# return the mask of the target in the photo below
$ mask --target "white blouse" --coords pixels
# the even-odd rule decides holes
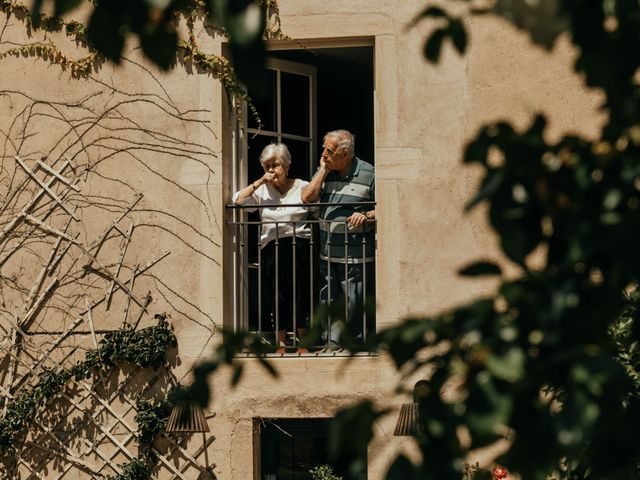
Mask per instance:
[[[309,239],[311,235],[310,226],[303,222],[308,218],[309,209],[303,206],[297,207],[286,207],[282,205],[303,203],[301,197],[302,190],[309,182],[299,179],[294,179],[293,186],[283,195],[269,183],[265,183],[253,191],[251,196],[242,201],[238,201],[239,191],[234,194],[232,200],[235,205],[271,205],[275,206],[258,209],[262,219],[261,242],[261,248],[265,247],[268,243],[276,238],[276,221],[278,238],[294,236],[294,223],[295,221],[295,237]],[[257,209],[242,209],[251,212]]]

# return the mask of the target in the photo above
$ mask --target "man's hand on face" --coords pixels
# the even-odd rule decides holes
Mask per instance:
[[[331,161],[329,157],[321,156],[320,161],[320,167],[326,170],[327,171],[331,171],[332,169],[330,166]]]

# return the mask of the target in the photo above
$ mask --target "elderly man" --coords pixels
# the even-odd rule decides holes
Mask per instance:
[[[354,156],[354,136],[346,130],[336,130],[325,134],[319,169],[311,181],[302,192],[302,201],[306,203],[320,201],[326,204],[345,204],[320,207],[320,259],[319,263],[320,277],[320,301],[329,304],[339,301],[345,301],[345,322],[350,333],[357,338],[363,339],[376,322],[371,312],[367,317],[364,307],[365,303],[372,305],[375,301],[375,239],[373,222],[367,221],[375,219],[376,211],[372,205],[355,205],[359,202],[371,202],[375,200],[375,181],[374,166]],[[331,344],[339,344],[340,332],[330,321],[324,336]]]

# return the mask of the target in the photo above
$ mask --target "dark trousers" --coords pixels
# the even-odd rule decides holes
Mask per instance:
[[[269,242],[261,251],[261,284],[262,288],[261,303],[262,323],[263,327],[270,325],[274,329],[292,331],[294,327],[294,313],[295,315],[295,329],[305,328],[309,325],[310,305],[310,274],[309,243],[308,239],[295,238],[295,246],[293,237],[279,238],[277,246],[275,241]]]
[[[349,264],[319,260],[320,280],[320,302],[328,305],[328,318],[324,320],[323,340],[329,344],[343,344],[341,337],[345,333],[354,340],[361,342],[369,335],[375,332],[375,262],[356,264]],[[337,322],[343,321],[342,326]],[[341,331],[346,328],[346,332]]]

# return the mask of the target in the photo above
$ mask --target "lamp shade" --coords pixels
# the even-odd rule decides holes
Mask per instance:
[[[165,432],[178,432],[185,433],[206,432],[210,431],[202,408],[199,404],[185,401],[182,401],[175,404],[170,415],[165,428]]]
[[[420,416],[420,405],[417,403],[402,404],[398,419],[393,434],[395,436],[413,436],[424,432],[423,425]]]

